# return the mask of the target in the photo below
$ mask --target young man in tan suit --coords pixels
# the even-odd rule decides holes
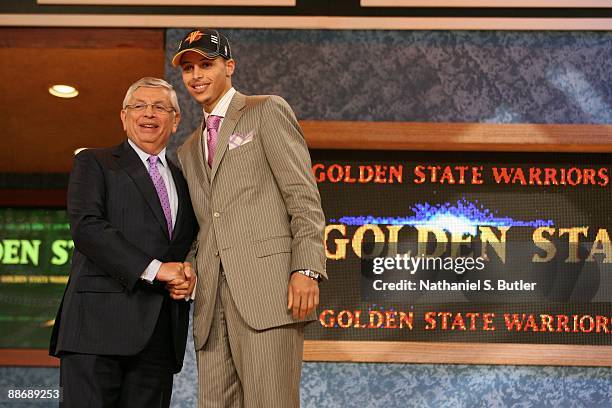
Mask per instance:
[[[279,96],[246,96],[234,90],[231,79],[235,66],[228,40],[216,30],[200,29],[191,32],[181,41],[172,64],[181,67],[184,84],[191,95],[204,109],[204,123],[188,139],[177,153],[188,183],[194,210],[200,226],[195,264],[198,276],[195,298],[194,334],[199,374],[199,407],[299,407],[299,391],[302,360],[304,323],[315,319],[315,309],[319,301],[319,280],[326,278],[323,234],[325,221],[315,180],[312,174],[310,156],[299,125],[289,105]]]

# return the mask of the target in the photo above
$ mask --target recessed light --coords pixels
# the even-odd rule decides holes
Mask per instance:
[[[62,98],[71,98],[76,97],[79,93],[75,87],[67,85],[61,84],[57,84],[52,86],[48,90],[51,95]]]
[[[77,148],[76,150],[75,148],[74,154],[75,156],[79,153],[84,150],[86,150],[89,148]]]

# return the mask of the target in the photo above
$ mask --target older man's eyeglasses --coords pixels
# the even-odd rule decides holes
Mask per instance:
[[[168,114],[175,111],[174,109],[161,104],[156,103],[152,104],[138,103],[137,104],[127,105],[124,107],[139,113],[146,111],[149,105],[153,111],[158,114]]]

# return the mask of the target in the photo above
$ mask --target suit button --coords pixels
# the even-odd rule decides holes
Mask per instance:
[[[219,256],[219,251],[215,251],[215,256]]]
[[[216,212],[214,212],[213,215],[213,217],[218,218],[220,217],[220,213]]]

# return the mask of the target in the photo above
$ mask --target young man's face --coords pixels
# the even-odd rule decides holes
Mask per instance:
[[[213,59],[209,59],[196,52],[189,51],[182,56],[180,64],[182,69],[182,75],[183,81],[188,91],[195,100],[204,108],[206,112],[210,113],[224,94],[231,88],[231,76],[234,71],[235,63],[233,59],[227,60],[221,57]]]

